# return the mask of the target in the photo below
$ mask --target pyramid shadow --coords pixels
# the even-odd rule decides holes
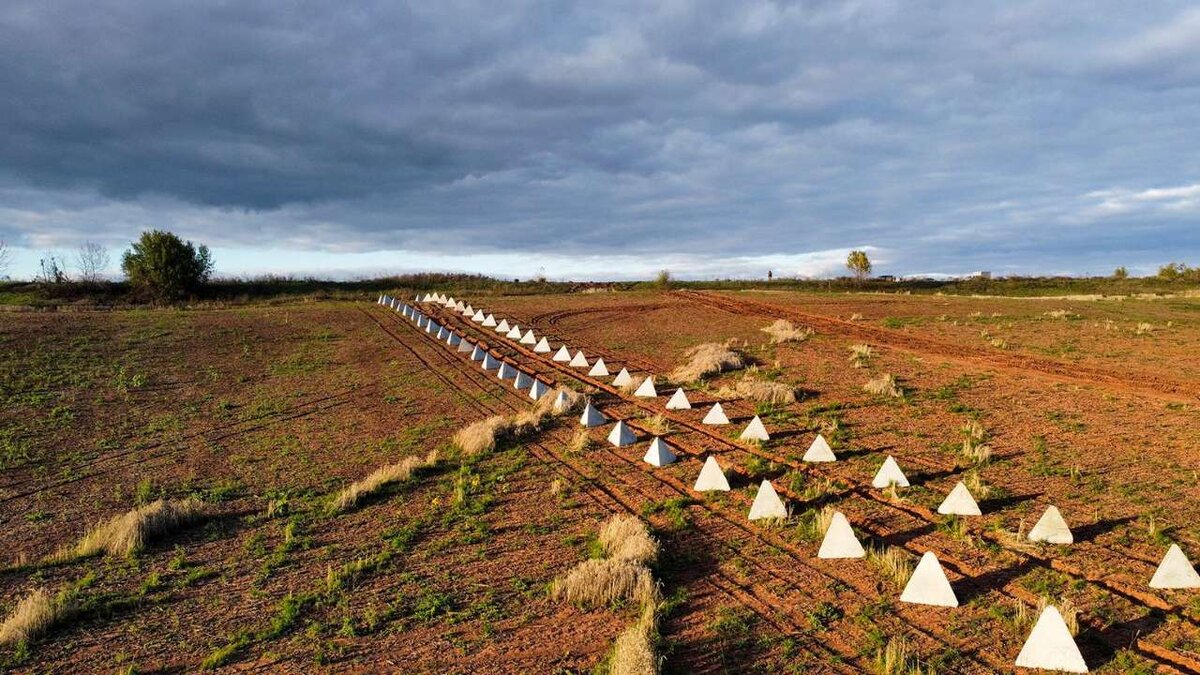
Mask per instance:
[[[989,591],[1001,588],[1024,575],[1038,564],[1034,559],[1027,559],[1022,562],[1012,566],[999,569],[974,577],[966,577],[956,583],[956,591],[961,603],[965,604],[980,596],[986,595]]]
[[[889,534],[878,538],[882,543],[891,546],[903,546],[909,542],[919,537],[932,533],[937,527],[935,523],[925,523],[908,530]]]
[[[795,429],[793,430],[788,430],[773,432],[771,434],[771,440],[789,439],[808,433],[806,430],[800,429]]]
[[[1091,524],[1072,529],[1072,533],[1076,542],[1087,542],[1120,526],[1136,520],[1135,516],[1127,516],[1119,518],[1101,520]]]
[[[857,449],[849,449],[833,450],[839,461],[876,454],[877,450],[865,448],[861,448]]]
[[[1117,652],[1112,645],[1128,645],[1141,636],[1149,635],[1165,622],[1166,616],[1161,610],[1151,609],[1147,614],[1128,621],[1115,623],[1103,628],[1088,628],[1081,631],[1076,640],[1082,654],[1090,669],[1097,669],[1107,664],[1113,660]]]
[[[1017,505],[1035,499],[1045,493],[1029,493],[1027,494],[992,498],[977,501],[981,510],[986,513]]]
[[[955,470],[944,470],[940,471],[921,471],[908,475],[910,483],[914,484],[937,480],[952,476],[959,475],[961,471]]]

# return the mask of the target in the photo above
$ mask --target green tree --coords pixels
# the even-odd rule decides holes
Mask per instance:
[[[657,275],[655,283],[660,287],[665,289],[670,287],[672,279],[670,271],[667,269],[661,269]]]
[[[1113,279],[1122,280],[1127,279],[1129,275],[1127,269],[1123,266],[1118,266],[1114,271],[1112,275]]]
[[[1163,266],[1159,270],[1157,275],[1159,279],[1167,281],[1175,281],[1186,277],[1190,270],[1186,264],[1173,262]]]
[[[852,250],[849,254],[846,261],[846,266],[860,283],[870,274],[872,269],[872,265],[866,253],[860,250]]]
[[[190,241],[183,241],[173,233],[156,230],[141,233],[141,237],[123,254],[121,267],[131,284],[161,301],[168,301],[177,299],[196,289],[208,280],[213,270],[213,260],[207,247],[203,245],[196,246]]]

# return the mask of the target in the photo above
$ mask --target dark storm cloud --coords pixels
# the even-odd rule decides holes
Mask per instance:
[[[278,246],[327,250],[527,251],[765,255],[872,245],[898,271],[994,269],[1089,270],[1116,262],[1154,261],[1198,251],[1200,199],[1186,190],[1200,181],[1200,156],[1193,136],[1200,120],[1200,12],[1181,3],[917,3],[911,2],[581,3],[190,3],[141,0],[137,2],[8,2],[0,12],[0,236],[30,247],[69,245],[84,237],[126,240],[144,226],[162,224],[225,247]],[[1153,188],[1185,190],[1176,198],[1144,192]]]

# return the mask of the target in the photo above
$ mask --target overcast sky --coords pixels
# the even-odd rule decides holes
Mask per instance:
[[[1185,2],[779,2],[332,2],[121,0],[7,0],[0,4],[0,238],[18,250],[12,276],[32,275],[42,251],[69,251],[90,240],[119,251],[144,228],[164,228],[213,247],[219,273],[293,272],[348,276],[429,268],[562,278],[645,276],[664,266],[685,277],[837,274],[848,248],[868,248],[881,272],[1106,273],[1119,263],[1145,272],[1174,259],[1200,264],[1200,8]]]

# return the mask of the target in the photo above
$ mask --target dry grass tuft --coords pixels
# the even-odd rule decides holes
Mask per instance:
[[[624,393],[628,394],[632,394],[643,384],[647,377],[643,375],[632,375],[630,381],[623,385],[621,385],[617,388]]]
[[[650,433],[657,436],[662,436],[668,434],[671,430],[670,421],[662,413],[640,419],[640,424]]]
[[[587,429],[581,428],[576,430],[571,439],[567,445],[567,451],[574,453],[582,453],[589,449],[593,443],[591,436]]]
[[[931,667],[927,668],[922,665],[918,656],[912,653],[906,639],[902,635],[888,640],[885,646],[877,649],[874,662],[874,672],[878,675],[934,675],[937,670]]]
[[[654,650],[657,607],[653,602],[644,605],[638,620],[624,630],[615,642],[607,665],[610,675],[656,675],[659,671],[659,660]]]
[[[1051,602],[1050,598],[1046,596],[1040,596],[1037,609],[1037,614],[1039,617],[1041,613],[1049,604],[1054,604],[1062,617],[1067,628],[1070,634],[1074,637],[1078,636],[1079,630],[1079,623],[1078,619],[1079,611],[1073,602],[1068,598],[1063,597],[1056,603]]]
[[[104,553],[115,555],[133,555],[140,551],[148,540],[205,517],[207,511],[205,505],[198,500],[189,498],[184,500],[157,500],[151,503],[131,510],[91,529],[74,547],[55,554],[51,559],[61,562]]]
[[[863,368],[867,366],[870,360],[874,356],[874,352],[870,346],[866,344],[855,344],[848,347],[851,353],[849,359],[853,368]]]
[[[960,453],[968,462],[978,465],[986,463],[991,459],[993,452],[992,448],[986,443],[988,433],[981,423],[976,420],[972,420],[961,429],[964,437]]]
[[[883,373],[867,382],[863,387],[864,391],[876,395],[897,398],[903,398],[904,392],[896,378],[889,373]]]
[[[736,383],[733,388],[723,387],[717,392],[717,396],[723,398],[741,398],[754,401],[779,405],[793,403],[797,400],[794,388],[783,383],[743,378]]]
[[[1137,325],[1136,331],[1136,335],[1144,335],[1152,333],[1154,331],[1154,327],[1151,323],[1142,322]]]
[[[652,600],[656,592],[656,587],[650,572],[643,564],[633,560],[605,559],[592,559],[583,561],[564,576],[554,581],[551,590],[552,596],[582,607],[590,608],[619,605],[629,602],[643,603]]]
[[[973,470],[965,474],[963,481],[967,488],[977,500],[987,499],[992,493],[992,489],[982,478],[978,472]]]
[[[889,546],[882,549],[869,546],[866,551],[866,559],[896,585],[901,588],[908,582],[913,570],[912,563],[908,555],[898,547]]]
[[[507,429],[508,424],[506,418],[502,416],[493,416],[474,423],[456,432],[453,438],[453,443],[469,456],[477,455],[482,452],[489,451],[495,448],[497,438],[501,431]]]
[[[607,557],[611,559],[626,560],[649,564],[657,557],[659,550],[658,542],[650,535],[643,522],[636,517],[615,515],[601,527],[598,539]]]
[[[705,377],[723,372],[742,369],[746,365],[744,357],[739,353],[729,348],[728,344],[716,343],[706,343],[695,346],[684,353],[689,358],[688,362],[672,371],[668,377],[671,381],[678,383],[688,383],[695,382]]]
[[[791,322],[783,319],[779,319],[769,326],[759,330],[770,335],[770,343],[775,344],[791,342],[800,342],[809,338],[814,333],[811,328],[802,326],[798,327],[794,326]]]
[[[860,313],[853,313],[850,318],[849,320],[852,321],[860,321],[864,319],[863,315]]]
[[[39,588],[32,591],[21,600],[0,625],[0,644],[12,644],[33,639],[42,634],[65,614],[67,610],[65,603],[59,602],[43,589]]]
[[[397,463],[386,465],[377,469],[366,477],[354,482],[339,493],[332,502],[331,511],[338,513],[351,509],[364,498],[378,491],[389,484],[406,480],[418,469],[434,466],[440,460],[437,449],[429,451],[424,457],[414,456],[406,458]]]
[[[549,392],[540,399],[535,405],[535,409],[541,406],[545,406],[549,410],[548,414],[555,416],[562,415],[577,409],[582,403],[584,399],[583,394],[568,388],[563,387]],[[565,404],[562,408],[554,408],[554,401],[560,392],[565,393],[567,400]]]

